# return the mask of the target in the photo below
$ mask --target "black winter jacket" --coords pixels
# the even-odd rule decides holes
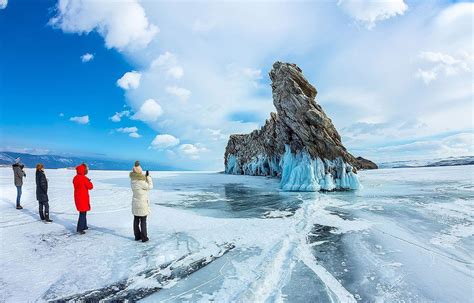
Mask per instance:
[[[40,170],[36,170],[36,196],[38,201],[43,202],[49,201],[47,192],[48,190],[48,182],[44,172]]]

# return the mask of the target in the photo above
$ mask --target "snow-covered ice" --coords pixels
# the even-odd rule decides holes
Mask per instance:
[[[155,188],[151,193],[152,211],[148,220],[149,243],[133,242],[131,204],[128,171],[91,171],[89,175],[96,187],[91,192],[92,210],[88,215],[89,230],[86,235],[76,235],[77,215],[73,202],[72,181],[74,170],[45,170],[49,181],[52,225],[39,222],[35,197],[34,171],[28,168],[23,193],[23,211],[13,209],[16,193],[10,168],[0,168],[0,231],[1,239],[0,262],[0,302],[50,301],[66,299],[125,299],[149,302],[193,302],[197,301],[280,302],[473,302],[473,276],[474,166],[429,168],[387,169],[359,172],[359,180],[365,187],[359,191],[336,192],[288,192],[279,190],[279,179],[203,172],[152,172]]]

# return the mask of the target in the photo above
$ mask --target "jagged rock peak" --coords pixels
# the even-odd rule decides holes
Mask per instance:
[[[255,130],[249,134],[231,135],[226,148],[225,161],[226,173],[271,176],[281,177],[281,187],[286,190],[314,190],[351,189],[359,188],[360,184],[355,173],[359,163],[356,158],[351,155],[342,144],[340,136],[334,126],[321,107],[315,100],[317,89],[309,83],[298,66],[290,63],[275,62],[269,74],[272,84],[273,102],[277,112],[271,113],[264,126],[259,130]]]
[[[284,63],[278,61],[273,64],[273,67],[269,74],[270,78],[272,81],[272,88],[274,93],[279,93],[283,92],[288,88],[294,88],[294,92],[297,94],[303,94],[307,97],[312,100],[316,97],[317,91],[314,86],[311,85],[303,75],[301,70],[296,64]],[[275,107],[277,105],[274,100]]]

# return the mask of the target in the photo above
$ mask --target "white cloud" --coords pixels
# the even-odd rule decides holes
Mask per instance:
[[[67,0],[59,0],[56,10],[56,15],[50,19],[50,24],[61,29],[67,33],[87,34],[93,31],[97,31],[105,40],[105,44],[107,48],[116,48],[119,50],[129,49],[133,50],[147,46],[159,31],[157,27],[149,22],[147,17],[143,8],[137,0],[116,1],[112,4],[107,1],[101,1],[85,0],[81,1]]]
[[[383,147],[378,149],[379,152],[386,152],[397,153],[402,158],[407,155],[410,157],[423,155],[423,158],[459,156],[474,155],[474,133],[460,133],[455,135],[445,137],[441,139],[421,140],[405,144]]]
[[[60,113],[59,116],[60,117],[64,117],[64,113]]]
[[[242,70],[243,75],[244,75],[250,79],[254,79],[254,80],[263,78],[262,77],[262,73],[260,69],[244,68]]]
[[[72,117],[71,116],[70,121],[75,122],[79,124],[88,124],[90,120],[89,121],[89,116],[87,115],[83,116],[78,116]]]
[[[415,76],[423,80],[427,84],[438,78],[439,73],[444,73],[448,77],[457,75],[464,72],[468,73],[472,70],[471,66],[473,65],[473,53],[470,54],[465,52],[461,52],[459,56],[455,58],[451,55],[440,52],[422,51],[424,52],[420,52],[419,57],[423,62],[431,63],[430,67],[426,69],[419,69]]]
[[[127,110],[120,112],[116,112],[113,116],[108,119],[112,120],[114,122],[120,122],[122,117],[129,117],[130,113],[128,110]]]
[[[94,55],[90,53],[86,53],[84,54],[80,57],[82,62],[85,63],[90,61],[94,59]]]
[[[131,132],[133,133],[129,133],[129,136],[133,138],[139,138],[142,136],[135,132]]]
[[[139,72],[135,71],[130,71],[132,72],[126,72],[121,78],[117,80],[117,86],[118,86],[125,90],[134,89],[138,88],[140,84],[141,75]]]
[[[417,73],[415,75],[416,78],[422,79],[425,84],[428,84],[437,78],[437,72],[434,70],[426,70],[418,69]]]
[[[228,81],[232,81],[234,86],[243,88],[248,89],[249,84],[255,88],[259,88],[259,81],[263,78],[261,69],[259,69],[248,67],[244,67],[234,63],[229,64],[225,67],[227,75]]]
[[[153,122],[157,120],[159,116],[161,116],[163,112],[162,107],[153,99],[147,99],[140,107],[140,108],[132,117],[132,119],[139,120],[146,122]]]
[[[403,15],[408,7],[403,0],[339,0],[338,4],[344,11],[347,14],[370,29],[374,28],[377,22],[388,19],[397,15]]]
[[[452,135],[444,138],[441,140],[442,144],[446,146],[451,149],[455,149],[458,150],[458,154],[461,153],[467,155],[473,155],[474,153],[474,133],[460,133],[458,134]]]
[[[421,52],[419,56],[420,58],[430,62],[440,62],[444,64],[451,65],[458,63],[460,61],[455,59],[449,55],[438,52],[434,52],[424,51],[425,52]]]
[[[207,131],[210,132],[211,136],[212,136],[212,140],[223,140],[228,139],[229,136],[224,134],[222,134],[222,130],[221,129],[217,129],[207,128]]]
[[[176,55],[170,52],[166,52],[162,54],[157,58],[152,61],[150,65],[151,69],[155,69],[164,70],[166,74],[167,75],[176,79],[180,79],[184,74],[184,69],[178,64],[178,60]]]
[[[177,59],[176,55],[168,51],[162,54],[157,58],[152,61],[151,66],[153,68],[161,66],[171,65],[175,65],[177,61]]]
[[[6,8],[8,4],[8,0],[0,0],[0,9],[4,9]]]
[[[369,146],[373,144],[371,140],[378,138],[398,138],[401,140],[412,132],[425,130],[428,125],[424,122],[418,119],[410,119],[407,118],[403,119],[395,119],[391,121],[377,122],[367,122],[361,121],[339,129],[341,135],[345,144],[363,143]]]
[[[136,127],[125,127],[121,128],[117,128],[116,131],[123,133],[131,133],[138,132],[138,128]]]
[[[200,158],[200,156],[199,154],[203,152],[206,152],[207,150],[206,148],[199,145],[200,144],[193,145],[195,144],[181,144],[179,147],[179,151],[184,155],[190,158],[191,159],[196,160]]]
[[[160,134],[162,135],[157,135],[152,142],[150,146],[150,148],[155,149],[164,149],[176,146],[180,143],[179,139],[171,135],[167,134]]]
[[[257,80],[262,79],[262,73],[261,69],[257,69],[248,67],[242,67],[235,64],[230,64],[226,66],[227,73],[230,78],[238,79],[253,80]]]
[[[117,132],[129,134],[130,137],[135,138],[140,138],[141,136],[142,135],[138,134],[138,128],[136,127],[125,127],[123,128],[117,128],[116,130]]]
[[[168,86],[170,87],[166,87],[166,92],[179,98],[180,100],[185,101],[190,97],[191,93],[192,92],[184,88],[176,86]]]
[[[181,78],[184,74],[184,71],[182,67],[180,66],[172,66],[167,70],[167,74],[172,77],[176,79],[177,79]]]
[[[370,147],[356,150],[356,155],[362,155],[371,159],[379,163],[382,162],[400,160],[423,160],[445,158],[451,157],[470,156],[474,155],[474,133],[468,133],[463,132],[452,135],[444,136],[439,137],[413,140],[412,142],[399,144],[394,144],[378,147]]]

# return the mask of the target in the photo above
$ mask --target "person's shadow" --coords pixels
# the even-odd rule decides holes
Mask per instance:
[[[28,208],[25,208],[25,206],[23,203],[23,209],[17,211],[27,215],[35,219],[35,221],[25,222],[27,223],[15,224],[16,225],[22,225],[26,224],[33,223],[40,220],[39,213],[40,212],[34,212]],[[13,208],[16,208],[16,198],[15,200],[9,199],[7,199],[7,203],[12,205]]]
[[[77,227],[76,223],[77,222],[61,218],[53,211],[50,211],[50,217],[53,221],[52,224],[57,224],[61,225],[69,232],[73,234],[77,233],[76,229]],[[123,238],[129,240],[134,240],[134,237],[131,236],[129,237],[122,235],[113,230],[104,227],[100,227],[93,225],[89,225],[91,230],[97,231],[102,233],[109,234],[114,236]],[[39,205],[36,213],[30,209],[25,207],[20,211],[25,214],[33,218],[35,220],[27,223],[33,223],[36,221],[40,221],[39,210]],[[10,204],[14,207],[16,207],[16,201],[9,199],[8,202]]]
[[[61,225],[68,231],[72,233],[77,233],[77,227],[76,222],[58,217],[58,216],[53,213],[50,212],[50,216],[52,214],[51,218],[53,222]],[[129,240],[134,240],[134,238],[130,236],[130,237],[125,236],[116,232],[116,231],[104,227],[100,227],[95,225],[88,224],[89,228],[89,230],[97,231],[102,233],[109,234],[114,236],[123,238]]]

